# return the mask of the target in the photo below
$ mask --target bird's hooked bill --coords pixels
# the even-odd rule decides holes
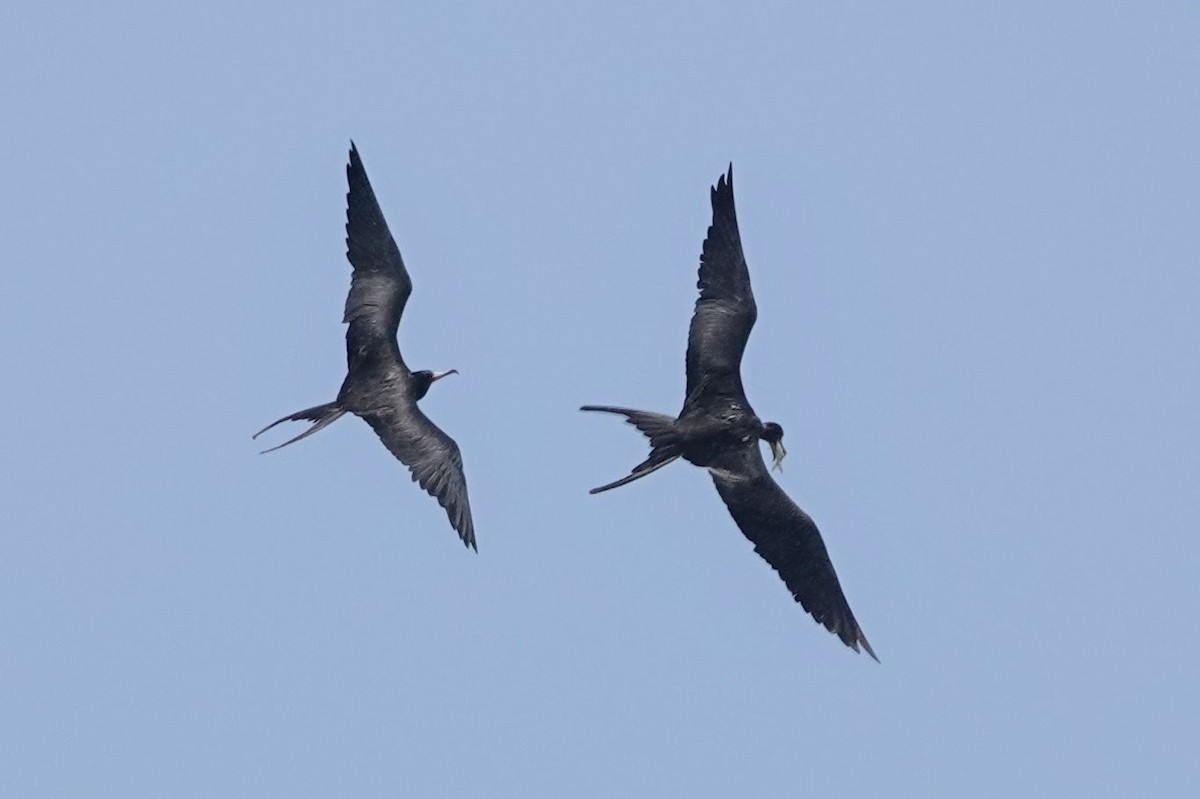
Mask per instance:
[[[434,382],[446,376],[453,374],[458,374],[457,369],[451,369],[446,371],[434,372],[431,377],[431,382]]]
[[[782,462],[786,454],[786,450],[781,441],[771,441],[769,444],[773,458],[773,465],[775,469],[782,471]]]

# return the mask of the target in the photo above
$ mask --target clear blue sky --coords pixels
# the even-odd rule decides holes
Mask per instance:
[[[215,3],[168,10],[139,4],[18,4],[0,11],[0,213],[6,280],[0,299],[3,435],[0,457],[0,795],[8,797],[651,797],[807,796],[838,797],[1191,796],[1197,782],[1200,531],[1200,7],[1193,3],[410,4]],[[883,664],[853,654],[803,614],[730,520],[705,473],[681,463],[604,497],[586,489],[622,475],[645,455],[641,437],[616,420],[577,413],[585,401],[676,411],[682,400],[684,346],[711,184],[732,159],[743,236],[761,312],[744,365],[751,402],[788,431],[784,488],[819,521],[852,605]],[[349,417],[304,443],[261,458],[248,435],[281,414],[334,398],[344,371],[344,162],[354,137],[416,283],[400,334],[410,364],[462,373],[437,385],[423,406],[463,447],[481,551],[472,555],[363,422]]]

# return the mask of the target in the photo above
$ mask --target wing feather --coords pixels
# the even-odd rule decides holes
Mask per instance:
[[[413,479],[445,509],[450,522],[466,546],[477,549],[461,454],[456,442],[430,420],[413,402],[403,413],[384,411],[360,414],[374,430],[388,450],[410,469]]]
[[[812,617],[856,652],[860,646],[873,658],[878,660],[855,618],[844,594],[819,530],[809,515],[793,502],[771,476],[756,443],[728,456],[710,468],[716,488],[741,531],[753,543],[755,550],[779,575],[793,596]]]
[[[399,351],[397,339],[397,328],[412,289],[412,282],[379,205],[356,147],[352,143],[347,168],[348,179],[346,237],[347,257],[353,268],[352,284],[347,297],[343,321],[349,325],[346,336],[348,366],[351,371],[366,362],[394,360],[407,372]]]
[[[687,403],[698,402],[701,396],[744,399],[740,370],[741,361],[757,312],[737,222],[732,183],[732,165],[728,173],[722,176],[711,190],[713,217],[703,246],[697,286],[700,291],[690,326],[686,359]]]

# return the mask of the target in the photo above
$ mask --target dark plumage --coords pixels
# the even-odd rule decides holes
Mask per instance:
[[[739,367],[757,312],[737,225],[730,168],[711,191],[713,215],[701,256],[698,286],[700,293],[690,326],[686,362],[686,397],[679,417],[609,406],[583,406],[582,410],[620,414],[648,438],[652,453],[626,477],[592,490],[593,494],[619,487],[659,469],[681,457],[708,470],[733,519],[764,560],[777,571],[796,601],[811,615],[856,652],[861,648],[878,660],[854,617],[815,523],[784,492],[769,474],[758,441],[768,442],[778,467],[786,453],[782,443],[783,431],[777,423],[760,421],[746,398]]]
[[[315,433],[349,411],[361,417],[372,427],[390,452],[411,470],[413,480],[439,501],[465,545],[477,549],[460,450],[454,440],[429,420],[417,405],[435,381],[456,371],[410,371],[402,357],[397,342],[397,328],[412,290],[412,282],[374,194],[356,147],[352,142],[347,169],[347,256],[354,270],[345,308],[348,371],[336,401],[287,415],[258,432],[254,437],[285,421],[307,420],[314,423],[308,430],[267,452],[278,449]]]

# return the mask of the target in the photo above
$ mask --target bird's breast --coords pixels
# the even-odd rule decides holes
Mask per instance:
[[[707,468],[721,462],[732,454],[740,452],[755,441],[759,427],[756,417],[742,413],[727,413],[716,415],[708,415],[681,420],[676,429],[680,439],[680,447],[683,457],[694,465]]]
[[[339,394],[338,403],[344,408],[357,414],[385,412],[407,403],[407,386],[400,376],[387,372],[371,374],[356,374],[348,375]]]

